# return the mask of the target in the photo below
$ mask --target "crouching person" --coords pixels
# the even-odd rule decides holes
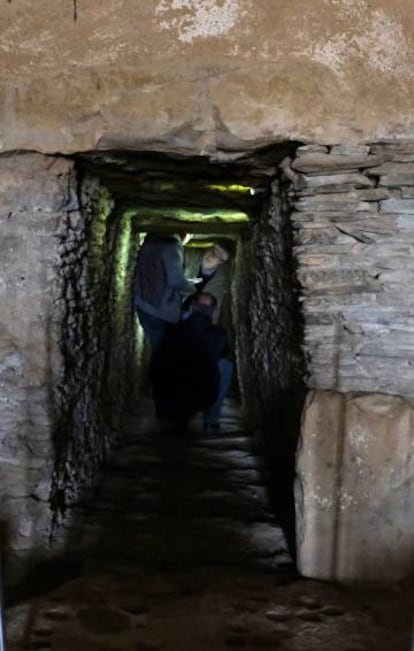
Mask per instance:
[[[154,396],[157,416],[162,420],[175,422],[178,427],[185,426],[196,412],[203,411],[205,431],[218,431],[220,427],[220,419],[222,403],[228,392],[232,380],[233,364],[227,357],[229,350],[227,333],[224,327],[212,324],[212,318],[216,305],[216,300],[210,293],[202,292],[194,297],[191,303],[189,316],[178,324],[168,326],[164,338],[154,355],[152,368]]]

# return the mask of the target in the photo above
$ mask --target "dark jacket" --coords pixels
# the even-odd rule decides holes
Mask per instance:
[[[152,364],[154,396],[157,414],[160,418],[171,419],[188,419],[198,411],[204,410],[213,405],[218,396],[220,381],[218,361],[228,353],[228,338],[224,328],[212,324],[209,318],[201,314],[192,314],[188,319],[174,326],[169,326],[162,343],[155,353]]]
[[[148,235],[145,239],[138,256],[134,284],[134,297],[135,305],[152,316],[157,317],[169,323],[177,323],[181,315],[182,298],[195,292],[194,285],[185,279],[183,268],[183,248],[179,239],[174,236],[168,236]]]

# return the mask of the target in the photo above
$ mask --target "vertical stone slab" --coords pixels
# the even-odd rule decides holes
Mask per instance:
[[[62,288],[57,272],[59,261],[59,243],[66,230],[67,214],[62,207],[67,199],[68,179],[73,164],[66,160],[34,154],[17,155],[0,157],[0,378],[0,526],[6,528],[7,540],[7,563],[10,570],[10,559],[14,559],[12,573],[16,579],[20,561],[31,556],[34,549],[42,553],[47,547],[52,514],[49,499],[54,460],[54,391],[61,374],[63,362],[59,346],[62,311],[60,303]]]
[[[295,489],[298,539],[297,545],[299,571],[307,577],[345,581],[371,581],[394,580],[407,576],[414,566],[414,406],[404,399],[389,395],[311,391],[308,395],[303,414],[301,438],[297,459],[297,476]]]

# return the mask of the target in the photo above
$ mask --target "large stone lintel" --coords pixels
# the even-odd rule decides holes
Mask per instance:
[[[401,397],[374,393],[343,393],[311,390],[308,394],[303,413],[301,438],[297,458],[297,477],[295,489],[296,506],[298,563],[300,572],[307,577],[330,580],[376,582],[401,579],[412,571],[414,563],[414,405]]]

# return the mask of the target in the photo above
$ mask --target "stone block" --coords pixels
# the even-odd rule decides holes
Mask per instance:
[[[380,186],[391,187],[414,186],[414,172],[408,173],[403,172],[399,173],[394,173],[382,175],[380,178],[379,183]]]
[[[317,173],[321,174],[325,171],[347,170],[356,171],[360,168],[378,167],[387,160],[385,153],[376,155],[364,154],[344,155],[336,154],[330,154],[315,152],[309,152],[294,160],[291,165],[294,170],[305,173]]]
[[[315,144],[311,144],[307,145],[299,146],[296,151],[296,156],[300,156],[311,153],[323,153],[327,154],[328,152],[328,147],[326,146]]]
[[[414,174],[414,162],[402,162],[388,161],[378,166],[367,170],[368,175],[378,176],[400,174]]]
[[[321,193],[322,192],[326,191],[326,187],[336,186],[340,186],[371,187],[374,185],[374,181],[363,174],[357,173],[348,173],[346,174],[334,174],[309,176],[301,175],[306,188],[320,188]]]
[[[414,499],[414,404],[399,397],[375,393],[353,393],[345,394],[329,391],[310,391],[303,412],[301,437],[297,455],[297,477],[295,489],[297,529],[297,546],[299,570],[304,576],[327,580],[377,582],[402,579],[412,571],[414,560]]]
[[[294,204],[294,208],[298,211],[303,211],[308,212],[313,210],[323,212],[329,212],[333,209],[339,212],[349,213],[365,211],[368,211],[372,208],[368,202],[355,200],[351,197],[344,197],[340,200],[336,199],[333,195],[317,195],[315,196],[311,196],[299,198]]]
[[[342,144],[340,145],[334,145],[330,151],[331,155],[365,155],[370,153],[370,145],[346,145]]]
[[[218,0],[198,1],[160,0],[156,2],[116,3],[106,0],[79,9],[77,22],[73,21],[73,3],[62,0],[40,6],[28,22],[22,18],[30,14],[33,4],[28,0],[6,3],[0,31],[3,46],[0,67],[0,146],[5,152],[21,149],[69,153],[94,149],[97,144],[116,143],[139,150],[146,147],[169,149],[191,147],[192,153],[217,149],[216,138],[232,140],[237,151],[251,137],[263,145],[281,141],[347,143],[333,146],[332,152],[365,151],[359,142],[412,138],[412,32],[411,4],[406,0],[392,0],[374,21],[369,3],[328,3],[324,0],[313,0],[312,8],[305,3],[275,3],[268,0]],[[47,48],[39,36],[47,23]]]
[[[391,198],[380,202],[380,212],[397,213],[405,213],[414,214],[414,200],[406,199],[401,199]]]

